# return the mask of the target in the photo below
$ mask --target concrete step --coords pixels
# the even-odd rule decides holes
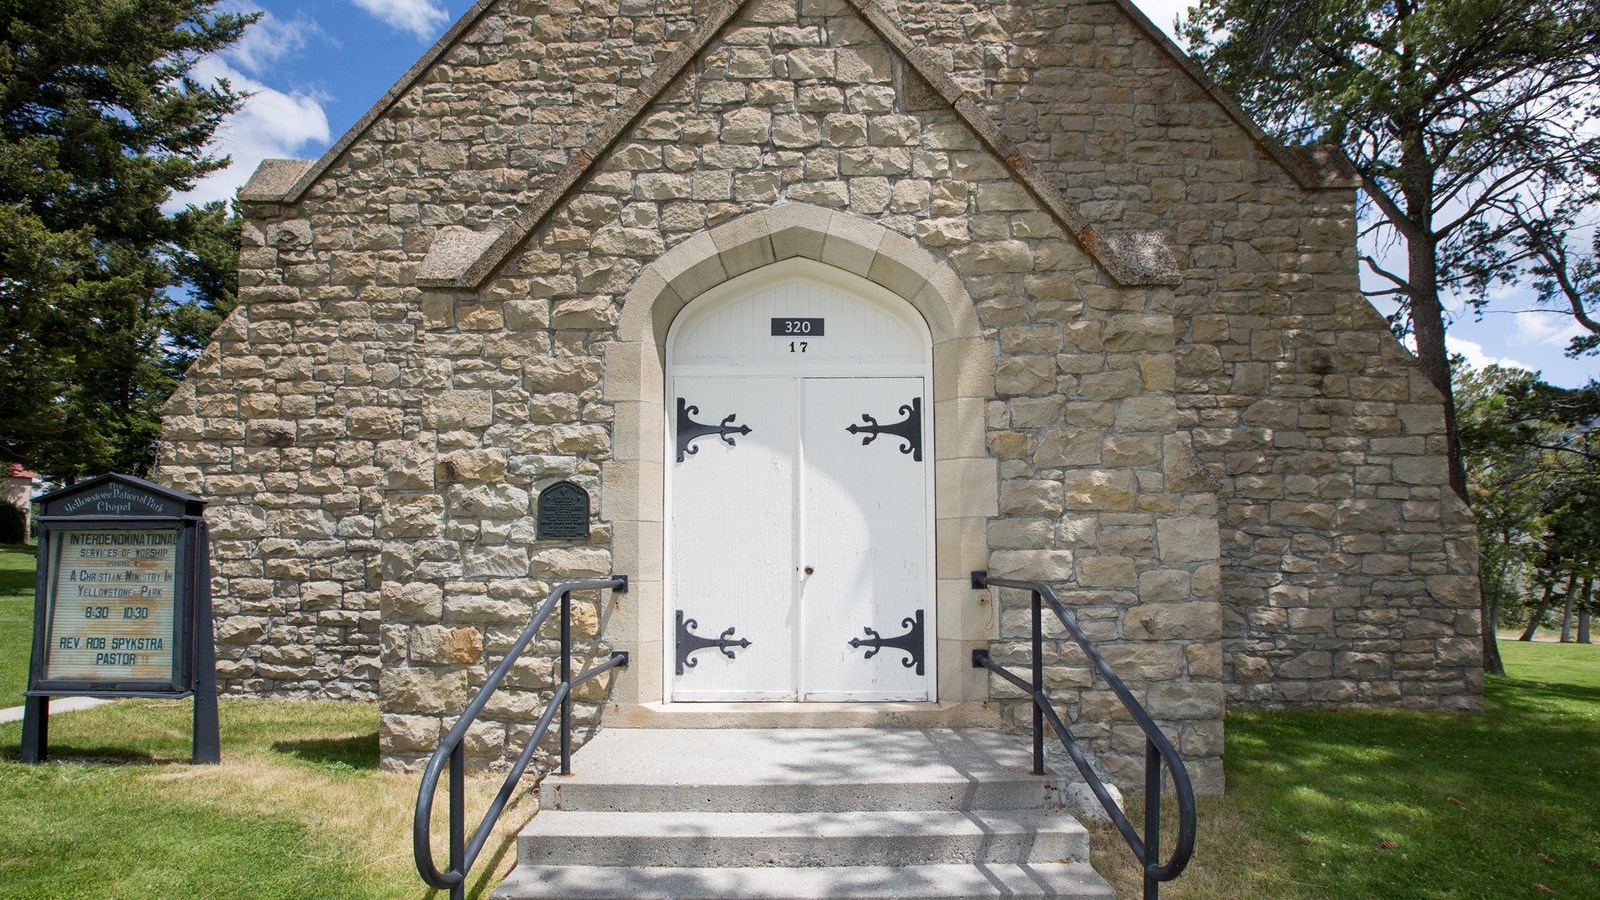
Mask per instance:
[[[1049,897],[1112,900],[1111,888],[1089,868],[1087,831],[1058,804],[1053,778],[1030,775],[1029,747],[1025,738],[978,729],[606,729],[573,758],[574,776],[546,776],[540,787],[540,811],[518,836],[518,864],[494,896],[500,900],[622,900],[905,898]]]
[[[904,900],[972,900],[997,897],[1081,900],[1115,900],[1111,887],[1086,864],[861,866],[794,868],[657,868],[566,866],[551,867],[519,866],[492,896],[498,900],[708,900],[728,898],[755,900],[829,900],[833,898],[870,898]]]
[[[842,728],[838,729],[606,729],[574,756],[572,776],[548,776],[541,784],[541,809],[649,812],[820,812],[844,810],[899,810],[1030,809],[1054,805],[1050,779],[1032,775],[1027,739],[987,730]]]
[[[1087,831],[1071,816],[1042,810],[923,811],[854,811],[783,813],[648,812],[642,813],[542,811],[519,835],[519,862],[531,865],[662,867],[782,867],[919,865],[949,863],[1017,864],[1086,862],[1088,858]]]

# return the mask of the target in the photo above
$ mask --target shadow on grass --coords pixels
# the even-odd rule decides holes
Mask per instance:
[[[1507,686],[1494,691],[1495,700],[1500,705],[1518,710],[1545,714],[1561,712],[1549,708],[1550,701],[1559,701],[1600,705],[1600,688],[1527,679],[1520,680],[1500,679]]]
[[[374,732],[342,738],[324,738],[295,741],[283,741],[272,744],[272,750],[327,768],[349,770],[376,770],[379,764],[379,734]]]
[[[1582,788],[1600,774],[1600,736],[1590,709],[1600,704],[1600,689],[1495,678],[1488,686],[1489,710],[1481,714],[1397,711],[1230,712],[1227,756],[1231,799],[1274,811],[1270,821],[1258,823],[1262,835],[1281,848],[1299,884],[1293,895],[1407,898],[1491,898],[1528,895],[1540,883],[1562,896],[1600,896],[1600,872],[1589,864],[1599,832],[1600,804]]]
[[[114,745],[89,745],[68,741],[52,742],[47,746],[46,761],[53,763],[70,763],[105,767],[128,766],[155,766],[178,762],[188,762],[190,757],[187,752],[181,757],[156,754],[146,750]],[[0,760],[7,762],[20,762],[20,743],[13,740],[0,745]]]

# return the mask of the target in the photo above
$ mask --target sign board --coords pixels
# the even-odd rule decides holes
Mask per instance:
[[[49,696],[196,697],[195,761],[216,761],[216,693],[204,500],[133,476],[106,475],[35,498],[41,507],[34,638],[23,740],[24,761],[44,759]]]
[[[590,498],[588,492],[580,486],[570,481],[563,480],[550,485],[540,492],[537,504],[536,540],[550,539],[581,540],[590,537]]]
[[[44,560],[50,616],[46,626],[43,678],[48,681],[127,682],[175,682],[179,680],[177,647],[179,620],[176,604],[181,528],[91,529],[55,531],[50,556]]]

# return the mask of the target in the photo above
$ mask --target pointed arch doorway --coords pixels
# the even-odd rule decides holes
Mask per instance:
[[[692,301],[674,321],[667,340],[665,681],[670,701],[933,701],[937,679],[933,557],[931,336],[920,315],[905,300],[864,279],[808,259],[790,259],[727,281]]]

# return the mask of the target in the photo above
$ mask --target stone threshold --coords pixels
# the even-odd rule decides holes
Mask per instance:
[[[652,702],[607,706],[602,720],[605,728],[999,728],[999,709],[985,702]]]

